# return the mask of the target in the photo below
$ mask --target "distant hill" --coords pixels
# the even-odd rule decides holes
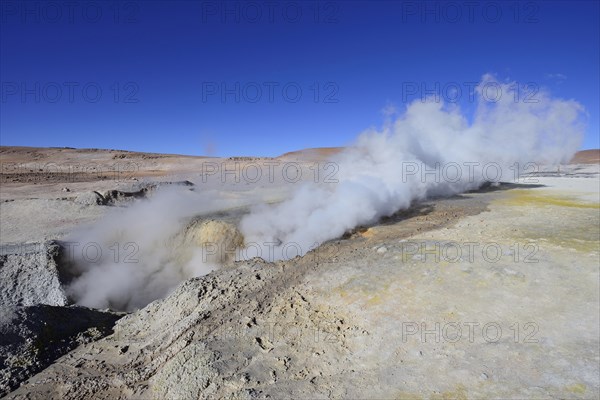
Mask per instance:
[[[584,150],[577,152],[573,158],[570,163],[573,164],[593,164],[600,163],[600,149],[591,149],[589,150]]]
[[[96,160],[115,159],[160,159],[165,158],[176,159],[180,158],[189,160],[194,158],[205,159],[206,157],[198,156],[152,153],[107,149],[76,149],[68,147],[48,147],[50,148],[15,146],[0,146],[1,162],[58,161],[64,162],[71,161],[81,161],[89,157],[88,161]],[[345,147],[322,147],[318,148],[309,148],[285,153],[276,158],[310,161],[325,160],[342,151]],[[570,162],[572,164],[593,164],[600,163],[600,149],[590,149],[577,152]],[[252,157],[232,157],[243,159]]]
[[[342,147],[323,147],[319,148],[309,148],[285,153],[278,157],[279,158],[289,159],[308,160],[321,160],[326,159],[340,152],[345,148]]]
[[[304,160],[321,160],[326,159],[340,152],[345,148],[342,147],[324,147],[320,148],[311,148],[295,151],[285,153],[277,158]],[[576,153],[570,162],[572,164],[593,164],[600,163],[600,149],[591,149],[587,150],[582,150]]]

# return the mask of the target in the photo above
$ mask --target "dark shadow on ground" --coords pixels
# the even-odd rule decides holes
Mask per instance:
[[[369,229],[370,227],[395,224],[399,222],[420,216],[424,216],[429,214],[434,211],[435,207],[433,204],[424,202],[420,203],[415,203],[407,209],[400,210],[389,216],[382,217],[378,221],[371,224],[362,225],[346,232],[340,239],[348,239],[358,233],[363,233]]]
[[[480,188],[473,190],[465,192],[466,193],[486,193],[491,192],[508,190],[515,189],[531,189],[535,188],[546,187],[546,185],[538,184],[524,184],[505,182],[499,182],[495,183],[489,182],[485,182]]]
[[[380,226],[393,225],[403,221],[407,221],[414,218],[428,215],[436,210],[436,202],[452,202],[457,200],[466,201],[468,200],[473,201],[473,197],[468,194],[478,194],[517,189],[531,189],[545,187],[545,185],[539,184],[524,184],[505,182],[499,182],[495,183],[489,182],[485,182],[480,188],[451,196],[436,196],[414,203],[407,209],[400,210],[389,216],[382,217],[376,222],[359,226],[346,232],[340,239],[348,239],[357,234],[363,233],[373,226]],[[461,212],[462,215],[470,215],[472,212]],[[456,217],[455,213],[451,211],[452,217]],[[446,207],[442,207],[442,212],[445,208]]]

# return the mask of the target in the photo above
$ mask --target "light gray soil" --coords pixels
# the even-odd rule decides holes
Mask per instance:
[[[14,375],[24,383],[7,398],[60,398],[158,398],[370,398],[427,399],[466,398],[570,398],[591,399],[599,397],[600,229],[598,167],[590,166],[540,174],[535,183],[525,182],[422,203],[368,227],[358,228],[300,258],[270,263],[257,259],[230,263],[207,275],[182,282],[172,294],[120,319],[106,338],[77,346],[32,377]],[[94,211],[112,206],[72,207],[73,215],[92,220],[103,213]],[[2,203],[2,224],[14,217],[6,217],[4,206],[13,203],[13,213],[31,206],[24,200]],[[11,240],[30,237],[34,229],[10,228]],[[82,222],[71,219],[52,233],[57,235]],[[284,195],[286,188],[277,187],[268,192],[271,199]],[[251,189],[231,194],[242,203]]]

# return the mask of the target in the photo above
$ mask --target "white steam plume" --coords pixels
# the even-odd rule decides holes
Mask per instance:
[[[516,101],[511,90],[515,83],[500,84],[490,75],[485,75],[476,90],[478,104],[472,123],[468,122],[457,107],[447,107],[440,102],[416,100],[408,106],[405,113],[380,131],[367,131],[360,136],[355,146],[349,148],[334,159],[339,168],[339,183],[307,184],[299,189],[292,198],[275,206],[262,206],[243,218],[240,227],[247,242],[262,247],[262,253],[273,259],[288,257],[290,244],[304,253],[325,241],[339,237],[348,230],[359,225],[372,223],[410,205],[413,201],[433,195],[451,195],[478,187],[486,181],[511,181],[526,168],[531,173],[531,162],[550,164],[568,161],[580,145],[583,129],[580,119],[583,109],[577,102],[549,98],[548,94],[541,92],[533,99]],[[486,99],[482,90],[494,85],[503,95],[493,103]]]
[[[73,232],[64,242],[69,251],[68,255],[75,273],[80,275],[67,287],[68,293],[81,305],[98,308],[107,308],[130,311],[146,305],[152,301],[165,296],[180,282],[191,277],[204,275],[219,266],[206,257],[205,249],[186,242],[183,233],[191,218],[200,214],[209,213],[239,206],[239,201],[234,198],[228,199],[215,191],[197,192],[172,188],[157,192],[151,199],[139,202],[129,208],[116,208],[91,227]]]
[[[337,183],[304,183],[286,200],[274,206],[261,205],[242,218],[240,225],[248,251],[241,254],[246,258],[256,254],[256,245],[261,249],[261,256],[266,259],[286,258],[285,247],[292,244],[303,253],[328,240],[337,238],[356,226],[377,222],[380,217],[390,215],[417,200],[431,196],[450,195],[476,188],[486,181],[513,181],[518,170],[530,170],[529,162],[552,164],[568,161],[579,146],[584,130],[580,121],[584,110],[576,101],[555,99],[540,91],[531,102],[517,101],[511,93],[512,83],[499,84],[491,75],[485,75],[477,89],[477,108],[471,123],[455,106],[415,100],[396,121],[389,121],[381,131],[371,130],[362,134],[354,145],[341,153],[334,159],[338,166]],[[81,251],[76,251],[76,269],[80,275],[69,288],[71,295],[81,304],[93,307],[129,310],[144,306],[151,301],[166,296],[180,281],[207,273],[217,266],[206,262],[200,257],[202,249],[172,246],[170,240],[184,229],[190,217],[241,205],[217,191],[187,192],[168,191],[126,209],[115,211],[86,231],[76,232],[68,239],[82,244],[98,243],[105,253],[100,261],[91,263],[81,259]],[[481,90],[492,83],[498,87],[502,95],[495,104],[483,98]],[[124,263],[124,256],[133,250],[124,246],[132,241],[136,246],[135,263]],[[108,250],[113,242],[120,246],[119,260],[113,260],[114,252]]]

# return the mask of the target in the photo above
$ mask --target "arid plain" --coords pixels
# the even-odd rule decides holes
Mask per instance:
[[[219,265],[205,275],[182,280],[157,299],[141,297],[142,306],[86,308],[76,304],[69,287],[81,272],[72,267],[73,232],[105,219],[108,214],[149,202],[162,191],[216,193],[220,201],[186,222],[187,230],[173,235],[187,245],[191,227],[236,241],[236,223],[256,203],[277,204],[303,182],[332,173],[327,159],[339,148],[306,150],[271,158],[238,157],[225,159],[128,152],[115,150],[2,147],[0,205],[1,285],[0,395],[15,398],[328,398],[462,399],[467,398],[599,398],[600,238],[600,162],[598,150],[579,152],[569,165],[544,166],[513,181],[487,185],[475,191],[449,197],[424,200],[368,226],[360,226],[297,257],[291,256],[272,262],[256,258],[219,257]],[[98,281],[98,285],[118,286],[118,282]],[[106,254],[116,255],[115,249],[101,248]],[[90,244],[81,241],[76,252]],[[256,179],[257,165],[264,176]]]

